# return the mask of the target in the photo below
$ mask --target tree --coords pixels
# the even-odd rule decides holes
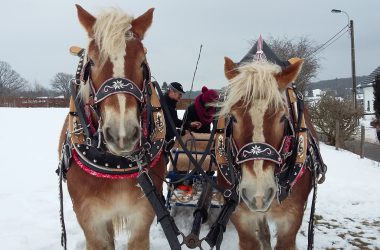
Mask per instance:
[[[265,41],[277,56],[282,60],[287,60],[294,57],[304,58],[304,63],[301,71],[295,83],[298,89],[301,93],[305,94],[307,88],[310,83],[310,80],[316,76],[320,67],[319,60],[314,53],[318,47],[315,42],[304,36],[297,39],[289,39],[285,37],[283,39],[272,37]]]
[[[324,135],[327,139],[327,143],[331,145],[335,145],[336,133],[336,121],[339,121],[339,139],[340,145],[343,145],[344,141],[352,139],[354,135],[357,131],[359,126],[356,121],[363,116],[363,108],[359,105],[356,109],[352,108],[353,106],[352,98],[348,96],[344,98],[335,97],[327,92],[326,94],[322,95],[319,101],[309,106],[310,114],[313,122],[319,132]]]
[[[373,84],[374,92],[374,109],[377,121],[378,120],[380,120],[380,75],[376,75],[374,85]]]
[[[1,61],[0,62],[0,96],[12,96],[16,94],[19,90],[23,89],[27,85],[27,81],[23,78],[14,70],[12,68],[7,62]]]
[[[61,72],[59,73],[57,73],[51,81],[51,85],[53,90],[57,91],[58,94],[63,95],[65,99],[69,99],[71,93],[70,92],[70,80],[74,78],[74,76],[73,75]]]

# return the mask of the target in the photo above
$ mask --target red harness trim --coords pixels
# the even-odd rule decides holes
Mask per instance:
[[[96,172],[85,165],[79,160],[79,157],[75,149],[72,149],[72,154],[76,164],[83,170],[87,173],[94,176],[99,178],[116,179],[136,178],[139,174],[139,172],[134,173],[130,174],[122,174],[114,175]],[[154,168],[157,164],[161,158],[162,154],[162,150],[161,150],[154,159],[149,166],[149,168]]]
[[[291,186],[293,189],[293,187],[301,178],[305,172],[306,169],[305,164],[302,166],[302,168],[298,174],[296,178],[293,182],[292,184],[291,182]]]

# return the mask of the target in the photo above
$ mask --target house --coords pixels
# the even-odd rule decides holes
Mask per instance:
[[[358,84],[357,88],[359,93],[362,93],[363,97],[363,102],[364,112],[368,114],[372,114],[375,112],[374,109],[374,95],[373,91],[374,91],[373,87],[375,80],[376,75],[380,75],[380,66],[374,70],[371,74]]]
[[[317,102],[322,98],[320,97],[326,93],[326,91],[319,89],[315,89],[311,90],[308,90],[312,92],[313,93],[307,93],[307,95],[305,97],[305,101],[309,103],[315,103]]]

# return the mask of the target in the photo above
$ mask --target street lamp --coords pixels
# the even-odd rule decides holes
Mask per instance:
[[[331,12],[334,13],[343,13],[347,16],[348,24],[347,24],[350,31],[351,45],[351,56],[352,76],[352,83],[353,101],[355,109],[357,108],[356,91],[356,79],[355,60],[355,55],[354,36],[354,29],[353,20],[350,20],[348,13],[342,10],[336,9],[332,9]]]

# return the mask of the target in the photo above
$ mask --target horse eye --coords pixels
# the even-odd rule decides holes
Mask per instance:
[[[280,122],[283,122],[287,119],[285,115],[283,115],[280,120]]]

